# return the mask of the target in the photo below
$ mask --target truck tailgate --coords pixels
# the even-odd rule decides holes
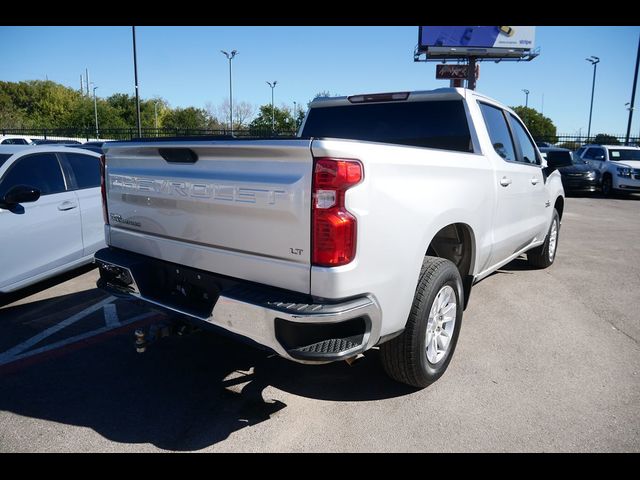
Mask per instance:
[[[109,220],[108,243],[113,246],[200,269],[307,293],[309,289],[310,255],[310,210],[313,161],[308,140],[180,141],[106,143],[106,183]],[[196,154],[197,160],[190,162],[188,150]]]

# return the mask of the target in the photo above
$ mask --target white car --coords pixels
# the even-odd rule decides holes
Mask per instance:
[[[93,254],[105,245],[100,190],[100,155],[87,150],[54,145],[33,146],[12,145],[0,147],[0,274],[0,292],[10,292],[93,261]]]
[[[32,139],[29,137],[21,135],[0,135],[0,145],[32,145],[33,143]]]
[[[585,145],[576,151],[575,155],[586,162],[599,171],[602,179],[602,191],[603,195],[608,196],[614,193],[623,193],[640,192],[640,148],[636,147],[615,145]]]

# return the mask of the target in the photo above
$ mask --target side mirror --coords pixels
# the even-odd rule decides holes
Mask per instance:
[[[554,169],[571,166],[572,164],[572,155],[568,152],[560,152],[548,151],[547,154],[547,163],[549,168]]]
[[[26,185],[17,185],[9,189],[1,199],[2,204],[9,206],[17,205],[17,204],[37,201],[40,197],[41,192],[37,188]]]

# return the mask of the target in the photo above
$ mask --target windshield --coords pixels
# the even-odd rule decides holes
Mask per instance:
[[[640,149],[634,150],[636,149],[610,149],[609,151],[610,161],[630,160],[634,161],[632,160],[640,161]]]

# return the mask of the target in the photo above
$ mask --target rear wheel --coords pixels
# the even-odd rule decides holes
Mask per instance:
[[[554,263],[559,238],[560,220],[558,212],[554,209],[552,220],[550,227],[543,245],[528,251],[527,256],[528,262],[533,266],[539,268],[547,268]]]
[[[458,270],[453,263],[445,259],[427,256],[424,260],[410,313],[404,332],[399,336],[381,345],[381,358],[386,373],[395,380],[422,389],[440,378],[447,368],[454,352],[462,322],[463,302],[463,294],[462,281]]]

